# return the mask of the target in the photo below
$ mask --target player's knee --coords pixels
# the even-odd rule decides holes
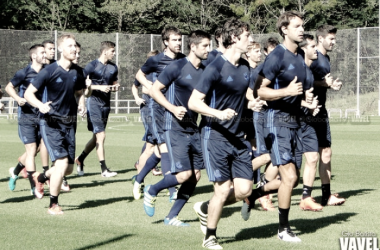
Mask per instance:
[[[239,191],[238,189],[236,193],[235,191],[236,198],[240,200],[242,200],[247,197],[251,195],[252,191],[252,186],[242,186],[244,187],[239,187]]]
[[[329,162],[331,161],[332,153],[332,152],[331,148],[324,148],[322,151],[321,159],[324,163]]]
[[[201,171],[197,170],[195,173],[197,183],[200,179],[201,177]]]
[[[318,157],[318,153],[312,153],[308,154],[307,158],[306,158],[309,164],[315,166],[316,166],[316,164],[318,160],[319,156]]]

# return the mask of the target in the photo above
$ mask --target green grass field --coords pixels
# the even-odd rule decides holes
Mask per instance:
[[[76,176],[76,170],[68,179],[72,192],[62,193],[59,199],[65,213],[63,216],[51,216],[46,213],[49,202],[48,195],[39,200],[30,195],[29,182],[25,179],[18,180],[16,190],[12,192],[8,190],[8,168],[16,166],[17,158],[25,150],[17,135],[17,123],[4,119],[0,119],[1,156],[0,193],[0,249],[202,249],[201,245],[203,236],[199,228],[199,222],[191,207],[196,202],[210,199],[212,192],[205,170],[194,195],[181,212],[180,218],[192,226],[187,228],[180,228],[165,226],[163,220],[171,206],[164,192],[160,193],[156,205],[156,215],[151,218],[145,215],[142,200],[134,201],[132,194],[131,178],[136,172],[132,166],[139,155],[142,145],[143,125],[132,118],[130,122],[109,122],[106,141],[106,157],[108,166],[119,173],[115,178],[101,178],[98,160],[94,152],[87,157],[85,164],[85,176],[81,177]],[[302,189],[301,183],[293,192],[290,216],[291,226],[303,241],[299,244],[285,243],[277,240],[278,212],[265,212],[259,208],[252,211],[251,219],[245,223],[240,216],[240,203],[224,208],[217,232],[221,245],[226,249],[339,249],[339,238],[343,232],[370,232],[379,234],[380,206],[379,178],[380,120],[372,118],[370,124],[345,122],[335,122],[331,124],[333,140],[333,171],[332,192],[337,192],[348,201],[342,206],[324,208],[322,212],[305,212],[300,210],[298,206]],[[87,130],[85,122],[78,124],[77,143],[77,154],[81,152],[85,144],[91,135]],[[317,176],[314,186],[313,196],[319,201],[321,197],[320,181]],[[156,183],[162,177],[155,177],[150,174],[145,180],[145,184]],[[41,170],[40,158],[36,157],[37,169]],[[276,195],[273,204],[277,206]]]

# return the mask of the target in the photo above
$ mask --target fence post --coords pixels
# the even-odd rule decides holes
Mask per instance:
[[[57,60],[57,53],[58,49],[57,44],[57,30],[54,30],[54,35],[55,49],[56,47],[55,52],[55,60]]]
[[[153,34],[151,34],[151,50],[152,52],[154,48],[153,47]]]
[[[118,60],[119,56],[119,33],[116,33],[116,64],[119,69],[119,58]],[[119,107],[118,98],[118,91],[116,91],[115,94],[115,114],[118,114],[118,105]]]
[[[358,28],[357,31],[357,108],[356,115],[359,116],[360,114],[360,28]]]

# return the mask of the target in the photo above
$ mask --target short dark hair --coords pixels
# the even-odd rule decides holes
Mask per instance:
[[[219,27],[215,30],[214,37],[216,43],[218,47],[219,45],[219,43],[218,38],[222,36],[223,31],[223,27]]]
[[[263,44],[263,48],[266,53],[268,51],[268,47],[275,47],[280,44],[279,40],[275,37],[269,37]]]
[[[197,45],[200,44],[202,40],[206,38],[210,40],[211,40],[211,35],[208,33],[204,31],[200,30],[195,30],[197,31],[192,31],[189,35],[187,40],[188,44],[188,48],[190,51],[191,44]]]
[[[284,33],[282,31],[282,27],[287,27],[290,23],[291,19],[295,18],[296,17],[300,17],[298,18],[303,19],[303,15],[300,13],[296,11],[287,11],[283,13],[282,13],[278,19],[276,25],[277,28],[279,33],[282,37],[284,37]]]
[[[51,44],[55,45],[55,43],[51,40],[44,40],[42,43],[43,47],[44,46],[47,44]]]
[[[224,24],[223,29],[222,38],[223,42],[223,46],[226,48],[231,45],[233,44],[232,39],[232,35],[238,37],[245,31],[249,31],[249,24],[240,20],[236,18],[231,18]]]
[[[32,46],[29,48],[29,55],[31,62],[32,60],[32,54],[37,52],[36,51],[36,50],[41,47],[42,48],[44,48],[44,45],[42,44],[36,44]]]
[[[180,35],[182,35],[181,31],[177,28],[173,26],[168,26],[163,29],[161,33],[162,41],[165,47],[167,46],[165,45],[164,41],[168,41],[170,37],[171,34]]]
[[[101,41],[100,52],[101,53],[102,53],[106,50],[110,48],[115,48],[116,45],[114,45],[116,44],[110,41],[103,41],[102,43]]]
[[[76,41],[76,46],[79,48],[81,48],[81,44],[80,43]]]
[[[322,36],[324,38],[329,34],[336,34],[337,32],[337,28],[331,25],[330,25],[324,24],[326,25],[322,25],[318,27],[316,31],[316,34],[317,40],[319,36]]]
[[[147,58],[149,58],[158,54],[159,54],[159,51],[157,50],[153,50],[149,52],[148,51]]]
[[[308,40],[314,40],[314,36],[310,34],[303,34],[303,41],[299,43],[299,46],[300,48],[304,47],[309,44]]]

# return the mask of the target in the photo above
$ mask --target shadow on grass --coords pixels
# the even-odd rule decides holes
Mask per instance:
[[[68,209],[69,210],[77,210],[89,208],[93,208],[103,206],[122,201],[126,201],[129,202],[134,200],[134,198],[132,197],[119,197],[115,198],[104,199],[94,200],[90,200],[86,201],[78,206]]]
[[[18,197],[10,198],[0,202],[1,203],[19,203],[32,200],[36,198],[35,197],[34,195],[30,195],[26,196]]]
[[[214,191],[213,185],[210,182],[209,184],[201,186],[197,186],[193,193],[192,197],[196,195],[198,195],[206,193],[210,194],[210,197],[208,198],[211,198]]]
[[[70,185],[71,189],[84,188],[94,187],[103,186],[107,184],[110,184],[120,182],[127,182],[131,179],[106,179],[108,180],[100,181],[94,180],[90,183],[71,184]]]
[[[294,230],[298,235],[314,233],[321,228],[326,227],[332,224],[341,224],[348,221],[351,217],[357,215],[357,213],[341,213],[332,216],[328,216],[320,218],[314,219],[299,219],[291,220],[291,226],[297,230]],[[278,223],[273,223],[257,227],[246,228],[237,233],[234,239],[230,239],[223,241],[222,239],[219,243],[227,243],[255,239],[262,239],[272,237],[277,234],[278,227]]]
[[[84,176],[79,176],[75,173],[69,176],[67,176],[67,180],[68,179],[85,178],[89,176],[100,176],[100,170],[99,168],[99,172],[97,172],[87,173],[86,171]],[[135,171],[134,167],[133,169],[129,169],[119,170],[115,171],[119,174],[122,174],[127,173],[131,171]],[[1,183],[1,178],[0,181]]]
[[[199,219],[192,219],[190,220],[181,220],[182,222],[187,223],[195,222],[199,222]],[[160,220],[158,220],[151,223],[153,224],[162,224],[164,223],[164,219]]]
[[[339,197],[341,197],[347,199],[352,196],[356,196],[365,195],[369,194],[371,191],[375,191],[377,189],[357,189],[359,190],[354,190],[339,192]],[[316,201],[320,203],[322,198],[322,196],[315,196]]]
[[[97,243],[96,243],[92,245],[85,246],[81,248],[77,248],[76,250],[83,250],[94,249],[112,243],[125,239],[125,238],[133,236],[133,234],[125,234],[120,236],[112,238],[108,240]]]

